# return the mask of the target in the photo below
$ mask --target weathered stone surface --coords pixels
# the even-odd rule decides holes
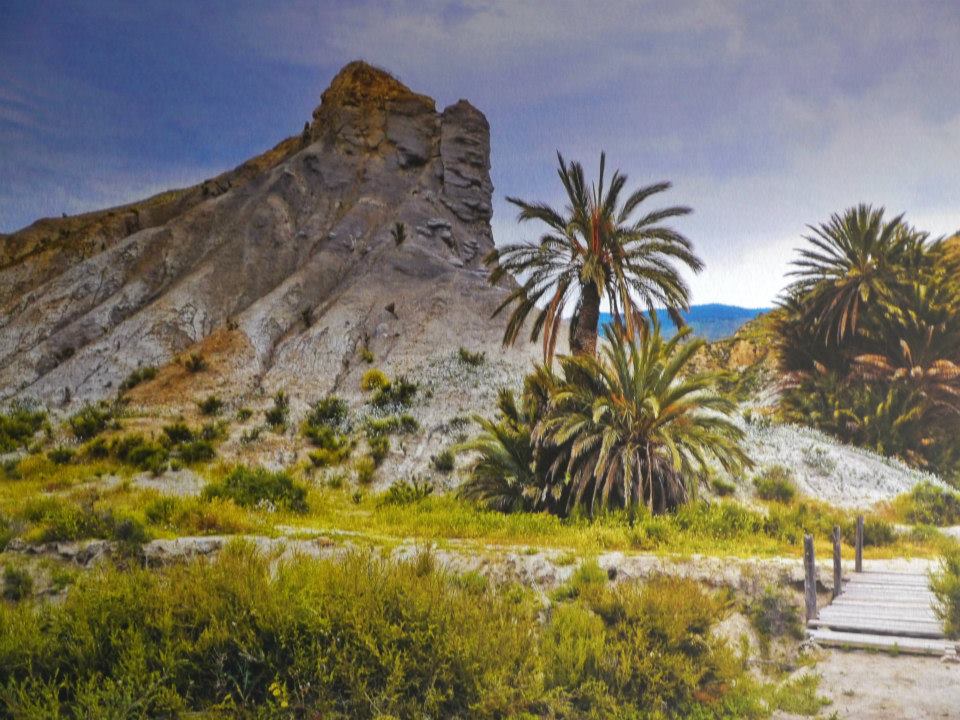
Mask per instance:
[[[482,113],[463,100],[438,114],[432,99],[414,93],[384,72],[362,63],[351,63],[332,82],[304,132],[275,151],[187,191],[176,191],[177,203],[148,202],[104,212],[86,225],[97,230],[80,249],[64,249],[30,231],[3,237],[0,285],[17,291],[0,296],[0,399],[33,398],[47,404],[72,406],[111,395],[132,370],[147,365],[164,366],[186,351],[212,354],[218,376],[201,380],[229,389],[233,395],[259,397],[294,385],[305,401],[331,389],[354,387],[355,357],[360,343],[369,341],[380,363],[407,369],[453,342],[495,347],[502,333],[502,321],[488,321],[505,290],[488,287],[481,257],[493,247],[490,227],[492,186],[489,175],[489,127]],[[408,226],[407,240],[398,247],[389,232],[397,221]],[[503,357],[525,367],[531,350],[525,348]],[[188,394],[171,383],[175,373],[166,375],[171,403]],[[396,313],[381,310],[390,302]],[[53,259],[37,264],[44,253]]]

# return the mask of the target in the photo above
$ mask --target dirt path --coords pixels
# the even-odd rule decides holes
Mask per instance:
[[[833,702],[822,711],[822,717],[830,717],[835,712],[836,717],[854,720],[936,720],[960,718],[960,665],[943,663],[937,658],[906,655],[895,656],[857,651],[823,650],[823,657],[813,670],[822,676],[820,692]],[[777,714],[775,720],[786,720],[794,716]]]

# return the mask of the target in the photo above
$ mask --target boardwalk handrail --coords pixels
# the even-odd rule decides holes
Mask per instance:
[[[813,534],[804,534],[804,586],[806,621],[809,622],[819,617],[817,594],[817,577],[814,548]],[[835,526],[832,533],[833,553],[833,581],[832,598],[834,599],[841,594],[843,585],[841,546],[841,530],[839,526]],[[863,515],[858,515],[856,521],[855,554],[855,572],[862,573],[863,536],[864,519]]]

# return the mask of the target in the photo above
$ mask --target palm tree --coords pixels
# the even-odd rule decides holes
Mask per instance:
[[[670,340],[664,340],[656,320],[642,345],[631,343],[624,332],[611,327],[600,359],[587,355],[560,357],[563,378],[551,395],[549,410],[533,431],[536,447],[561,447],[566,449],[548,470],[548,481],[565,485],[566,511],[585,502],[592,516],[598,506],[620,505],[632,508],[643,502],[651,512],[662,512],[688,499],[691,481],[705,473],[709,456],[730,473],[752,464],[740,444],[744,433],[727,418],[735,409],[734,403],[714,390],[720,373],[685,374],[689,360],[703,344],[703,340],[683,341],[690,331],[686,327]]]
[[[473,419],[480,425],[481,431],[479,435],[457,447],[457,452],[472,452],[479,454],[459,492],[462,497],[483,502],[492,508],[504,512],[534,509],[538,481],[534,471],[534,449],[531,437],[531,419],[517,402],[512,391],[501,388],[497,404],[499,416],[495,421],[478,416]]]
[[[892,299],[897,284],[911,268],[924,261],[924,246],[927,236],[903,224],[901,215],[887,222],[883,221],[884,209],[862,204],[841,214],[833,214],[829,222],[816,227],[808,226],[813,234],[804,238],[815,248],[799,250],[801,258],[793,263],[798,269],[791,274],[799,278],[790,290],[802,297],[804,304],[810,313],[815,332],[823,337],[825,342],[839,344],[856,333],[866,305]]]
[[[679,312],[689,308],[689,289],[677,270],[676,262],[698,273],[703,267],[689,240],[661,222],[690,213],[689,207],[671,207],[652,211],[635,220],[631,218],[646,199],[671,187],[668,181],[639,188],[620,202],[628,177],[616,170],[607,186],[605,182],[605,154],[601,153],[598,183],[588,190],[580,162],[567,163],[558,151],[559,175],[569,202],[563,213],[544,204],[508,197],[509,202],[520,208],[519,222],[539,221],[548,227],[538,243],[520,243],[493,250],[484,260],[492,269],[489,282],[495,284],[508,274],[527,278],[497,307],[494,317],[510,305],[513,309],[504,336],[504,345],[514,343],[531,311],[538,310],[529,335],[532,342],[542,335],[544,361],[549,363],[553,358],[564,311],[576,300],[570,327],[570,349],[575,355],[596,355],[601,301],[607,300],[616,324],[626,329],[629,337],[646,326],[642,310],[665,306],[679,326],[683,322]]]

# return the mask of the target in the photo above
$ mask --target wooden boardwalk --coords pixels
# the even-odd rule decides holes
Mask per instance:
[[[946,638],[942,624],[934,610],[935,598],[929,586],[929,577],[925,574],[915,574],[866,571],[852,574],[843,579],[842,592],[807,622],[811,639],[821,645],[882,650],[897,652],[946,656],[955,654],[954,644]]]

